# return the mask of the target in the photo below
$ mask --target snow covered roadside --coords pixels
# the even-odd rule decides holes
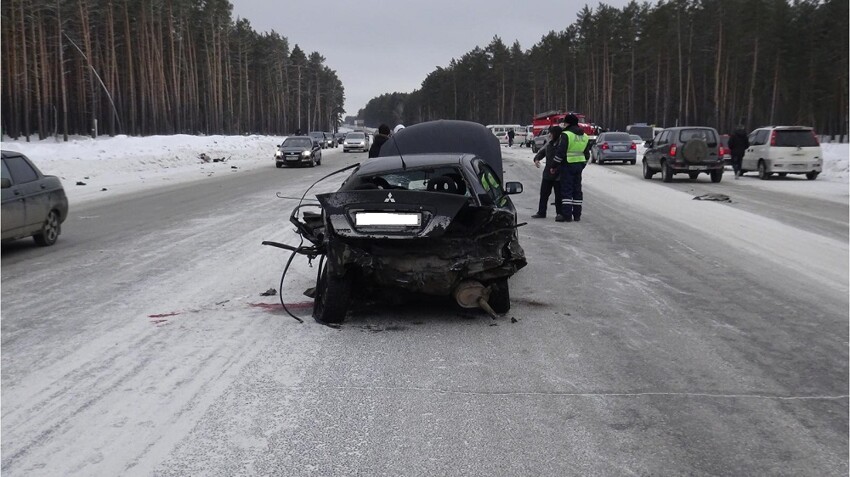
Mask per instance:
[[[195,181],[214,176],[265,167],[272,165],[276,145],[281,143],[285,137],[273,136],[194,136],[186,135],[134,137],[123,136],[95,138],[73,137],[67,142],[58,142],[52,138],[41,141],[10,140],[4,137],[1,144],[4,150],[12,150],[25,154],[46,174],[60,177],[71,205],[169,185]],[[201,152],[214,159],[223,158],[227,161],[203,163],[198,157]],[[79,181],[86,185],[76,185]]]
[[[278,136],[202,136],[174,135],[166,136],[132,137],[124,136],[92,138],[76,136],[66,143],[51,138],[41,141],[10,140],[4,137],[0,147],[23,153],[36,163],[43,173],[61,177],[71,205],[127,193],[198,180],[213,176],[266,167],[272,165],[275,148],[285,138]],[[749,186],[767,189],[780,189],[786,192],[840,202],[848,202],[848,178],[850,174],[850,144],[827,143],[822,145],[825,164],[823,173],[814,181],[808,181],[802,176],[788,176],[801,181],[790,188],[781,181],[744,180]],[[197,158],[201,152],[212,158],[229,158],[226,162],[204,163]],[[532,154],[527,148],[502,149],[509,154],[515,152],[524,156]],[[80,181],[87,185],[75,185]]]

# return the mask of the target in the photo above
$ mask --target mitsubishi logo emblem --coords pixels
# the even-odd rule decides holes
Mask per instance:
[[[392,193],[390,192],[387,197],[384,201],[385,203],[389,203],[390,202],[394,203],[396,202],[392,195]]]

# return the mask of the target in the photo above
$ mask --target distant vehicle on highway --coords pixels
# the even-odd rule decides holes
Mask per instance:
[[[815,180],[822,171],[823,163],[823,154],[818,140],[813,129],[805,126],[772,126],[755,129],[749,136],[750,147],[746,150],[742,162],[741,174],[750,171],[757,170],[760,179],[767,180],[775,173],[782,177],[788,174],[805,174],[809,180]]]
[[[321,164],[322,156],[321,146],[317,141],[308,136],[297,136],[287,138],[278,148],[275,158],[276,167],[280,168],[284,166],[301,166],[305,165],[311,167]]]
[[[647,141],[647,148],[642,162],[643,166],[643,177],[650,180],[655,173],[661,172],[663,182],[671,182],[675,173],[687,173],[691,180],[695,180],[702,172],[710,175],[711,181],[716,183],[721,181],[724,169],[723,158],[719,153],[720,143],[719,135],[714,128],[695,126],[666,128],[653,140]]]
[[[343,143],[343,152],[357,151],[364,152],[368,152],[370,145],[369,136],[363,132],[355,131],[347,134]]]
[[[625,163],[635,164],[637,147],[629,134],[622,132],[606,132],[599,135],[596,141],[591,148],[591,162],[601,164],[611,161],[621,161]]]

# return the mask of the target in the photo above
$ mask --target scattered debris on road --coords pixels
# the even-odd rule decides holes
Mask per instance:
[[[277,290],[274,288],[270,288],[264,292],[259,295],[261,296],[274,296],[277,294]]]
[[[705,194],[698,196],[694,196],[693,200],[715,201],[728,202],[732,202],[730,197],[726,195],[722,194],[711,193],[709,194]]]

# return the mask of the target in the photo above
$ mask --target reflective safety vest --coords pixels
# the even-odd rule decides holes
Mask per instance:
[[[483,187],[485,191],[489,192],[492,190],[498,190],[500,186],[499,181],[489,172],[485,172],[480,179]],[[498,204],[499,206],[503,206],[506,202],[506,198],[503,194],[499,199]]]
[[[586,162],[586,158],[584,154],[584,151],[588,143],[588,135],[584,134],[578,135],[570,131],[564,131],[563,134],[567,136],[568,144],[566,155],[566,162],[571,163],[577,163]]]

